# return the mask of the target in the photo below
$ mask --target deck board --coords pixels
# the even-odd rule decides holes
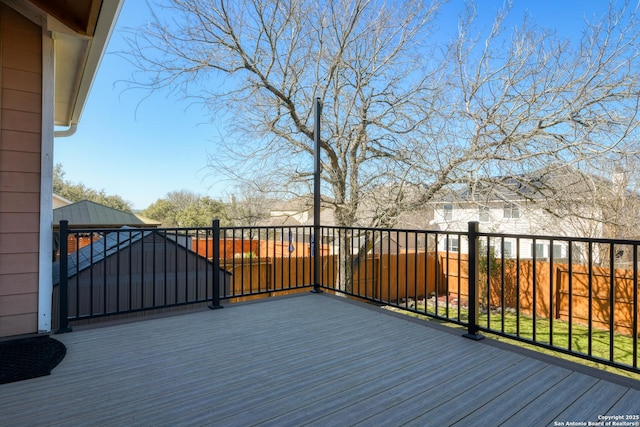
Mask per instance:
[[[589,420],[597,421],[599,416],[608,414],[610,410],[623,396],[627,390],[625,387],[607,382],[603,381],[599,381],[595,386],[589,389],[561,413],[556,417],[560,420],[569,421],[579,421],[585,418]],[[637,408],[640,413],[640,400]]]
[[[553,388],[557,384],[568,377],[570,373],[568,370],[548,365],[527,378],[523,376],[519,382],[515,383],[513,387],[506,390],[503,395],[488,402],[458,421],[453,425],[462,426],[477,425],[484,420],[491,419],[496,425],[504,423],[510,418],[519,412],[531,402],[548,390]]]
[[[608,415],[636,415],[630,420],[623,420],[626,421],[633,421],[640,422],[640,390],[630,389],[625,392],[625,393],[620,400],[618,400],[614,406],[609,410]]]
[[[525,425],[538,426],[545,426],[550,424],[557,420],[560,413],[568,407],[578,397],[594,386],[598,383],[598,379],[574,372],[570,372],[563,380],[557,383],[552,387],[545,390],[540,395],[536,396],[525,404],[520,410],[505,420],[499,425],[512,426],[520,426]],[[558,393],[559,389],[563,393]]]
[[[557,421],[596,421],[598,415],[634,415],[639,413],[640,386],[631,389],[627,383],[607,381],[515,351],[462,338],[459,333],[446,332],[418,321],[328,295],[308,294],[228,306],[221,310],[209,310],[81,329],[55,337],[67,345],[67,356],[50,376],[0,386],[0,426],[33,425],[155,425],[369,425],[483,425],[547,425]]]

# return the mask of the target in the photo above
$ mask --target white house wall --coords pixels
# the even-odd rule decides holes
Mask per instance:
[[[503,247],[505,248],[504,259],[513,259],[519,256],[520,259],[533,259],[535,253],[535,258],[541,260],[549,259],[551,253],[556,261],[568,258],[568,243],[564,241],[551,241],[547,239],[535,239],[525,238],[519,239],[507,237],[503,238],[498,238],[492,237],[489,242],[490,247],[493,248],[493,253],[496,258],[501,258],[503,254]],[[469,244],[466,235],[448,234],[438,234],[437,249],[440,252],[450,251],[454,253],[469,254]],[[482,251],[481,256],[486,252],[486,238],[482,236],[480,250]],[[538,249],[534,251],[534,243]],[[448,247],[447,240],[449,241]]]
[[[445,231],[467,231],[469,221],[479,221],[480,232],[490,232],[512,234],[554,235],[580,237],[604,237],[602,223],[591,218],[597,218],[597,213],[592,212],[588,206],[579,211],[573,211],[571,216],[560,217],[532,204],[519,203],[519,218],[504,218],[504,203],[499,204],[492,204],[489,208],[488,221],[481,220],[478,205],[474,204],[460,205],[453,205],[450,219],[445,218],[444,206],[440,203],[434,210],[434,218],[430,223],[430,227]]]
[[[439,230],[452,232],[457,231],[467,232],[470,221],[478,221],[480,232],[520,235],[538,235],[581,236],[580,229],[588,226],[597,232],[602,229],[597,223],[581,224],[576,225],[576,220],[567,218],[558,218],[539,208],[519,204],[519,218],[504,218],[504,203],[490,205],[488,212],[488,218],[480,218],[480,213],[478,205],[453,205],[450,219],[446,219],[444,205],[439,205],[435,210],[431,226]],[[548,259],[552,253],[554,259],[562,259],[568,256],[567,244],[561,241],[551,241],[538,238],[536,242],[539,251],[535,254],[537,259]],[[520,259],[530,259],[534,257],[534,239],[519,239],[519,249],[515,238],[505,238],[505,258],[515,258],[518,249]],[[438,239],[438,250],[445,250],[447,238],[451,239],[448,247],[456,251],[455,236],[440,235]],[[503,250],[502,240],[493,238],[490,243],[497,257],[501,257]],[[458,243],[461,253],[468,254],[468,244],[463,237]]]

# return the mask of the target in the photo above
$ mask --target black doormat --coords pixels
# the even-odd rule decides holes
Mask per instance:
[[[0,384],[8,383],[42,376],[49,375],[52,369],[60,363],[66,354],[66,347],[60,342],[47,336],[34,337],[17,339],[0,342]]]

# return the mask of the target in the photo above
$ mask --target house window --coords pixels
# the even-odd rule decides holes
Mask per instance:
[[[453,218],[453,205],[451,204],[447,204],[443,206],[444,219],[447,220],[452,220]]]
[[[459,237],[457,237],[449,236],[448,241],[448,251],[451,252],[458,252],[459,250]]]
[[[511,258],[513,257],[512,250],[512,242],[503,240],[502,245],[502,253],[505,258]]]
[[[544,258],[544,253],[545,253],[544,249],[545,245],[540,243],[535,243],[537,244],[532,244],[532,257],[537,258]]]
[[[489,207],[485,206],[479,206],[478,209],[478,218],[480,222],[489,222],[490,220]]]
[[[507,219],[507,218],[516,219],[520,217],[519,206],[515,204],[511,203],[507,203],[504,207],[504,218]]]
[[[557,259],[563,258],[563,245],[559,244],[554,244],[553,247],[553,256],[556,260]]]

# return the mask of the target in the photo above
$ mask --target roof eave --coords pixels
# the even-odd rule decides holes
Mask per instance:
[[[55,126],[74,127],[78,124],[106,48],[114,28],[124,0],[103,0],[97,20],[93,37],[88,38],[79,34],[72,42],[68,34],[62,32],[56,39],[56,89],[60,86],[62,80],[75,82],[66,93],[56,93]],[[57,59],[60,57],[66,57],[64,62]],[[74,77],[69,79],[70,75]]]
[[[54,111],[54,125],[73,129],[77,126],[110,37],[113,31],[124,0],[82,0],[93,3],[90,10],[98,10],[98,13],[91,13],[82,27],[72,28],[52,14],[64,15],[64,1],[53,5],[47,11],[39,4],[48,4],[35,1],[13,0],[0,0],[50,33],[51,37],[54,41],[55,68]],[[72,8],[78,5],[73,3],[66,3],[66,6]],[[63,136],[65,131],[58,135]]]

